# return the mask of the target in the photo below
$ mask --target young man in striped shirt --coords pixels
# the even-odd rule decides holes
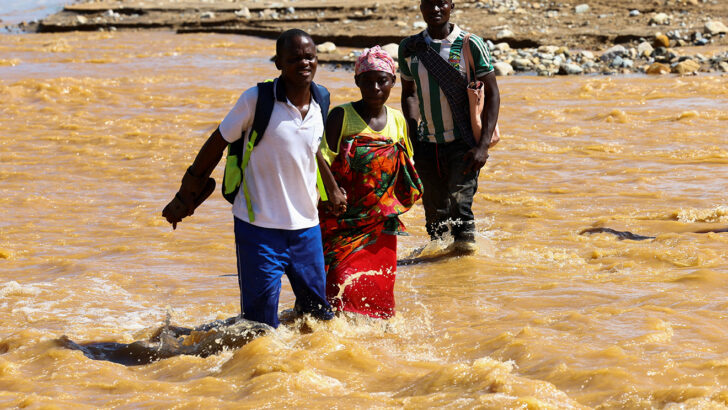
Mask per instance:
[[[448,230],[448,225],[455,242],[455,249],[464,252],[475,252],[475,226],[472,205],[480,169],[484,166],[488,157],[488,148],[498,142],[496,135],[492,140],[483,136],[492,135],[497,123],[500,99],[490,53],[482,38],[471,34],[469,43],[475,65],[475,76],[485,84],[485,108],[482,115],[483,129],[479,144],[472,146],[468,144],[454,122],[452,112],[447,99],[435,77],[429,73],[417,56],[406,51],[408,41],[414,41],[412,36],[403,40],[399,48],[399,64],[402,82],[402,106],[414,148],[415,165],[424,185],[423,199],[427,230],[432,240],[439,240]],[[453,0],[420,0],[420,11],[428,27],[422,33],[429,46],[464,76],[467,67],[464,63],[462,49],[465,32],[459,26],[449,23],[450,13],[455,8]]]

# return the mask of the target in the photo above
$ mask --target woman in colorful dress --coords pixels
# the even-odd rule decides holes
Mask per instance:
[[[396,80],[394,60],[382,48],[376,46],[367,50],[359,57],[355,67],[355,81],[361,92],[361,100],[336,107],[330,112],[326,127],[326,141],[328,146],[324,147],[333,177],[347,196],[347,207],[338,210],[322,209],[320,217],[327,274],[327,298],[336,310],[357,313],[376,318],[391,318],[395,312],[394,288],[397,258],[396,254],[397,236],[404,233],[404,226],[399,219],[421,196],[422,184],[414,168],[411,145],[407,135],[406,123],[402,113],[385,105]]]

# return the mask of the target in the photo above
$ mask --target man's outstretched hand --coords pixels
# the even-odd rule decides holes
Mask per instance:
[[[215,188],[215,182],[213,178],[205,177],[199,177],[191,174],[189,168],[183,177],[179,191],[167,206],[163,209],[162,215],[168,222],[172,224],[173,229],[176,229],[176,225],[184,218],[193,214],[195,210],[206,199],[211,195]]]

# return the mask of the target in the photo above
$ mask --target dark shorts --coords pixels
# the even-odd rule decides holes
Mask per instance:
[[[414,154],[415,166],[423,184],[424,190],[422,199],[425,212],[427,232],[434,239],[440,239],[446,232],[450,231],[455,240],[466,241],[474,241],[475,230],[474,215],[472,211],[473,198],[477,190],[479,170],[475,172],[463,173],[468,165],[463,159],[470,147],[460,139],[452,142],[439,144],[418,141],[414,143]]]
[[[235,231],[238,277],[241,294],[241,308],[244,318],[264,323],[274,327],[279,326],[278,309],[282,275],[287,275],[296,298],[296,307],[303,313],[308,313],[320,319],[327,320],[332,318],[333,314],[325,295],[326,278],[320,229],[318,225],[311,228],[296,230],[269,229],[256,226],[235,218]]]

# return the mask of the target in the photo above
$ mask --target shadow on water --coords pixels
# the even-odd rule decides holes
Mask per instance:
[[[123,343],[109,342],[76,343],[64,335],[56,341],[60,346],[75,350],[80,350],[87,357],[94,360],[103,360],[130,366],[148,364],[163,359],[181,355],[195,355],[203,358],[227,350],[239,348],[256,338],[273,330],[271,326],[237,317],[232,317],[225,320],[219,320],[199,326],[193,329],[169,325],[169,317],[166,324],[158,329],[148,340],[137,341],[127,344]]]
[[[619,231],[611,228],[603,227],[598,227],[594,228],[583,229],[579,234],[582,235],[588,234],[605,233],[613,234],[620,240],[633,240],[638,241],[651,239],[655,239],[655,236],[648,236],[637,234],[627,231]],[[692,231],[689,233],[699,233],[699,234],[728,232],[728,227],[723,228],[711,229]]]
[[[407,266],[428,263],[434,263],[454,258],[455,257],[468,256],[477,253],[477,249],[465,250],[453,246],[441,247],[435,251],[427,250],[427,246],[423,246],[418,248],[417,248],[401,259],[397,259],[397,266]]]

